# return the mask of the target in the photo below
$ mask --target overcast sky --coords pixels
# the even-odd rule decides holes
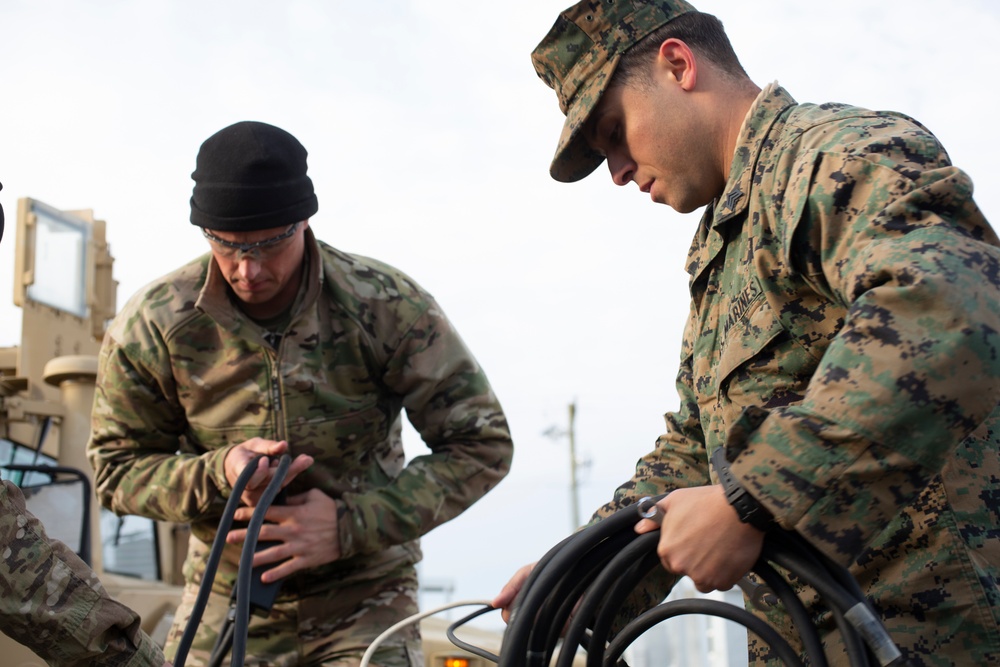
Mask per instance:
[[[0,249],[0,346],[18,343],[20,315],[12,304],[13,228],[17,197],[33,197],[59,209],[89,208],[107,223],[121,303],[145,284],[208,249],[189,219],[190,176],[199,145],[208,135],[238,120],[264,120],[294,133],[305,145],[321,208],[310,224],[320,238],[347,251],[375,257],[401,268],[436,296],[486,370],[508,414],[515,439],[514,469],[498,489],[456,520],[425,537],[424,578],[455,585],[452,600],[491,598],[519,565],[536,559],[570,531],[568,439],[542,435],[549,428],[566,431],[569,403],[577,403],[576,439],[581,465],[579,497],[584,518],[624,480],[661,431],[663,411],[676,409],[675,377],[688,278],[681,267],[698,218],[652,204],[633,186],[616,188],[603,167],[579,184],[558,184],[546,174],[562,121],[554,93],[536,78],[528,56],[568,0],[526,0],[496,4],[466,0],[116,1],[5,0],[0,7],[0,65],[5,94],[0,116],[0,197],[8,217],[8,237]],[[777,80],[801,102],[837,101],[909,113],[929,127],[977,184],[977,201],[995,225],[1000,218],[1000,141],[997,130],[1000,6],[988,0],[844,0],[836,2],[706,0],[697,7],[721,17],[750,76],[760,85]],[[410,438],[407,451],[420,454],[423,444]]]

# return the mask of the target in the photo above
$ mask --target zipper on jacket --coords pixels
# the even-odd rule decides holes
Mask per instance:
[[[272,411],[274,426],[275,439],[279,441],[285,439],[285,428],[282,405],[282,398],[279,368],[280,368],[279,360],[280,354],[278,351],[268,351],[267,355],[271,362],[270,383]]]

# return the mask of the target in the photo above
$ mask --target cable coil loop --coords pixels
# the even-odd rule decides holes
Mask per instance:
[[[717,600],[691,599],[665,601],[637,616],[612,636],[613,625],[625,602],[648,574],[660,566],[656,550],[659,532],[637,535],[633,529],[638,518],[654,518],[656,498],[645,499],[573,534],[552,548],[535,566],[517,597],[497,663],[499,667],[570,667],[579,647],[587,651],[587,667],[627,667],[621,655],[638,637],[657,624],[679,615],[698,614],[720,617],[741,624],[771,648],[777,658],[787,667],[801,667],[804,661],[776,629],[743,608]],[[752,571],[768,586],[768,597],[781,602],[800,636],[805,657],[811,667],[825,667],[828,663],[818,631],[806,608],[774,566],[782,568],[816,590],[822,603],[829,609],[839,628],[851,667],[900,667],[907,663],[849,572],[820,554],[799,535],[774,528],[767,533],[762,554]]]

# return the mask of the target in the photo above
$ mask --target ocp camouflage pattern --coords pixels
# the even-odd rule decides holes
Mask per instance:
[[[839,104],[798,104],[774,83],[759,95],[744,124],[725,191],[705,212],[688,256],[691,302],[677,381],[681,409],[666,415],[667,431],[599,516],[644,496],[710,482],[708,455],[724,445],[734,473],[784,528],[798,531],[823,552],[852,571],[913,665],[996,664],[1000,661],[1000,593],[997,581],[1000,547],[1000,241],[973,201],[971,179],[953,165],[935,137],[917,122],[894,112],[875,112]],[[812,605],[821,629],[835,634],[830,617]],[[755,661],[773,657],[754,639],[750,650]],[[769,619],[787,633],[790,620],[778,611]],[[814,592],[800,588],[801,595],[815,603]]]
[[[89,454],[101,503],[117,513],[192,524],[192,537],[184,575],[189,582],[198,582],[229,490],[222,463],[231,446],[256,436],[289,442],[292,455],[310,454],[316,462],[287,488],[291,496],[315,487],[338,501],[341,560],[285,579],[281,596],[294,598],[377,578],[383,569],[420,560],[419,537],[463,511],[495,486],[509,469],[513,447],[505,417],[484,373],[432,297],[402,272],[377,261],[344,253],[316,240],[307,228],[308,268],[306,290],[276,351],[264,340],[261,328],[246,318],[229,300],[225,281],[208,254],[151,284],[133,297],[111,324],[101,351]],[[401,440],[401,413],[403,409],[431,451],[405,464]],[[213,589],[225,595],[233,584],[241,547],[228,545]]]
[[[335,589],[299,600],[276,603],[268,614],[251,614],[246,641],[247,667],[286,667],[303,664],[331,667],[358,667],[364,654],[379,635],[399,621],[418,613],[418,583],[415,568],[408,564],[388,572],[377,582]],[[219,629],[223,627],[231,602],[230,595],[208,595],[207,603],[185,663],[186,667],[208,667]],[[419,626],[411,624],[388,636],[373,653],[372,667],[422,667],[424,663]],[[174,626],[166,640],[165,654],[174,657],[197,600],[199,587],[189,583],[185,588]]]
[[[0,631],[24,645],[55,667],[162,667],[164,660],[162,651],[141,629],[141,619],[136,613],[110,596],[90,567],[62,542],[50,539],[38,519],[27,510],[22,492],[8,480],[0,483]]]

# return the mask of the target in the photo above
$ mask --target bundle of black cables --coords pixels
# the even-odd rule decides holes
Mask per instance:
[[[660,563],[656,551],[659,531],[638,535],[633,530],[638,518],[645,516],[658,498],[648,498],[576,533],[556,545],[536,565],[519,593],[497,663],[501,667],[570,667],[579,647],[587,649],[587,667],[627,667],[621,655],[641,634],[666,619],[685,614],[701,614],[721,617],[741,624],[769,646],[785,666],[803,666],[801,657],[773,627],[744,609],[722,601],[706,599],[668,600],[637,616],[612,637],[613,626],[622,606],[640,583]],[[775,528],[768,532],[761,557],[752,571],[769,586],[786,610],[800,636],[806,658],[812,667],[825,667],[828,663],[819,634],[806,608],[774,566],[780,567],[815,589],[836,620],[852,667],[897,667],[907,664],[849,571],[829,561],[798,535]]]
[[[210,660],[210,666],[220,664],[225,655],[219,648],[232,646],[230,667],[242,667],[245,660],[251,602],[254,584],[252,563],[265,513],[278,496],[292,460],[287,454],[281,456],[273,477],[263,492],[248,524],[246,538],[243,545],[235,589],[236,601],[234,618],[228,619],[223,627]],[[183,667],[205,609],[225,543],[226,536],[231,528],[234,516],[244,490],[262,457],[253,459],[243,470],[235,483],[222,515],[194,606],[181,638],[173,663],[175,667]]]

